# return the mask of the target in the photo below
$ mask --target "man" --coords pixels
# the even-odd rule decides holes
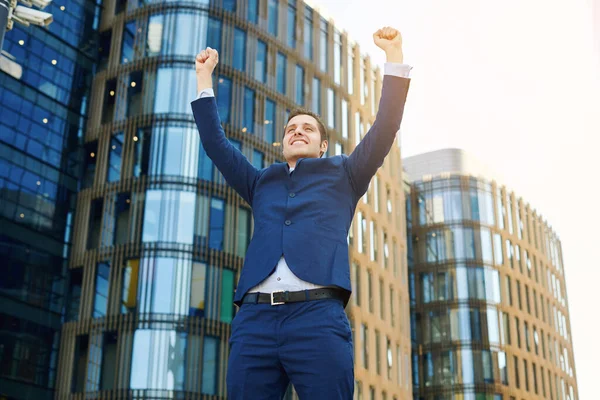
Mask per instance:
[[[228,399],[281,399],[289,383],[293,384],[301,399],[352,399],[354,386],[353,353],[351,330],[344,309],[351,294],[347,236],[357,203],[366,191],[372,177],[383,163],[399,129],[410,81],[406,78],[411,68],[403,64],[402,42],[400,32],[387,26],[373,34],[375,44],[386,52],[387,61],[379,110],[374,125],[350,155],[321,158],[328,146],[326,129],[317,115],[306,111],[295,111],[290,114],[282,139],[284,163],[276,163],[261,170],[256,169],[226,138],[222,129],[212,88],[212,73],[218,62],[218,53],[209,47],[196,56],[196,72],[199,96],[191,105],[205,151],[228,182],[252,208],[254,217],[254,233],[248,249],[234,298],[234,303],[240,307],[232,323],[227,380]]]

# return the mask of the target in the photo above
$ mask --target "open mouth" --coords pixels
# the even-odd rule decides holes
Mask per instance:
[[[299,143],[302,144],[308,144],[308,142],[306,140],[302,139],[297,139],[293,141],[292,140],[291,145],[295,145]]]

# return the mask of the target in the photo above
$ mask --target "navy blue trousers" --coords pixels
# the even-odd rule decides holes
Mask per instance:
[[[354,383],[354,361],[351,328],[341,300],[329,299],[279,305],[261,304],[243,304],[233,320],[227,376],[227,398],[233,400],[281,400],[289,383],[293,384],[301,400],[337,399],[348,400],[353,399]]]

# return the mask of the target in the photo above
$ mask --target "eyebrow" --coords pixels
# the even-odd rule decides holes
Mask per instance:
[[[302,125],[306,126],[307,125],[313,128],[316,128],[316,126],[308,122],[304,122]],[[296,124],[293,124],[286,126],[285,130],[287,131],[290,127],[295,127],[298,125]]]

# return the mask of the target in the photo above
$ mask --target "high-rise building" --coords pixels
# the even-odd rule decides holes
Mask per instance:
[[[553,399],[574,400],[578,398],[561,243],[557,235],[539,213],[529,204],[488,175],[489,171],[465,152],[452,148],[403,159],[403,164],[411,181],[407,201],[413,383],[414,399]]]
[[[258,169],[282,160],[280,141],[289,111],[300,104],[321,114],[330,133],[328,157],[351,151],[372,125],[381,89],[381,73],[348,37],[312,7],[298,0],[205,1],[194,2],[104,2],[98,28],[100,53],[93,78],[86,126],[81,133],[84,158],[74,216],[68,268],[60,272],[66,280],[66,302],[55,386],[58,399],[71,395],[119,398],[167,398],[206,395],[224,399],[230,325],[236,311],[232,299],[253,225],[250,207],[228,187],[203,150],[189,104],[197,97],[194,67],[194,56],[207,45],[218,50],[221,58],[213,79],[217,102],[227,137]],[[404,194],[402,188],[400,150],[395,146],[357,209],[357,220],[347,238],[351,244],[352,276],[357,293],[348,309],[354,332],[357,393],[392,399],[407,398],[411,395],[408,291],[405,257]]]
[[[48,29],[32,27],[24,29],[17,24],[5,37],[3,49],[13,59],[0,65],[0,399],[53,399],[62,326],[69,311],[64,305],[72,304],[65,297],[65,289],[69,278],[73,287],[81,287],[82,277],[68,273],[68,262],[73,219],[80,172],[79,142],[86,129],[86,113],[96,55],[96,31],[99,22],[100,8],[94,0],[53,3],[45,10],[53,13],[54,21]]]

